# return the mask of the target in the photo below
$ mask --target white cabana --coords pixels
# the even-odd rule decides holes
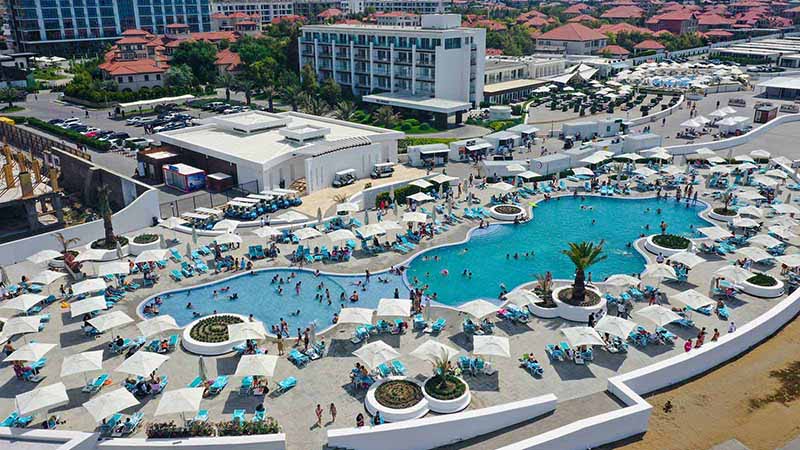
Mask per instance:
[[[421,189],[425,189],[429,188],[433,186],[433,184],[423,179],[418,179],[409,183],[409,185],[414,186],[415,186]]]
[[[59,382],[48,386],[42,387],[20,394],[15,397],[15,402],[17,409],[17,413],[21,415],[28,415],[48,409],[53,408],[67,404],[69,400],[64,383]],[[9,442],[9,448],[13,444]]]
[[[516,305],[521,307],[525,307],[528,305],[532,305],[538,303],[542,301],[540,297],[534,292],[530,290],[524,289],[516,289],[506,294],[505,299],[508,302]]]
[[[303,227],[305,228],[300,228],[291,232],[300,241],[302,241],[317,238],[324,235],[318,230],[314,228],[310,227]]]
[[[668,308],[658,305],[652,305],[633,312],[636,314],[653,322],[656,326],[661,327],[681,319],[680,315]]]
[[[595,329],[587,326],[579,326],[575,327],[563,328],[560,330],[564,335],[571,348],[575,348],[583,346],[605,345],[605,342]]]
[[[79,250],[79,254],[75,257],[74,261],[79,262],[102,260],[106,256],[107,250],[87,248],[83,249]]]
[[[252,233],[259,237],[264,238],[270,238],[276,236],[282,236],[283,232],[275,228],[269,226],[265,226],[259,228],[252,231]]]
[[[796,254],[782,255],[775,258],[780,264],[784,264],[789,267],[794,268],[800,266],[800,254],[794,253]]]
[[[764,261],[775,258],[775,257],[764,250],[760,248],[754,247],[745,247],[737,249],[734,253],[735,254],[751,260],[755,262],[759,262]]]
[[[195,414],[199,411],[201,402],[203,398],[204,387],[198,388],[183,388],[171,391],[167,391],[162,394],[154,415],[157,416],[172,414],[179,414],[183,417],[185,413]]]
[[[262,322],[258,321],[246,321],[238,323],[229,324],[227,328],[228,330],[229,340],[234,341],[257,340],[263,339],[268,335]]]
[[[434,200],[435,199],[431,196],[422,192],[419,192],[414,194],[407,197],[407,198],[419,203],[430,201]]]
[[[133,322],[133,319],[123,312],[121,311],[112,311],[89,319],[89,324],[99,331],[104,332]]]
[[[339,314],[339,318],[337,323],[341,324],[345,323],[360,324],[360,325],[372,323],[372,318],[374,310],[366,308],[343,308]]]
[[[701,263],[708,262],[703,258],[694,253],[687,251],[682,251],[672,255],[668,258],[670,261],[679,263],[685,265],[691,269]]]
[[[608,314],[606,314],[594,325],[594,329],[599,333],[608,333],[609,335],[618,337],[624,341],[628,338],[629,334],[638,326],[635,322]]]
[[[137,327],[144,336],[148,337],[180,329],[173,317],[169,315],[160,315],[153,318],[142,321],[137,324]]]
[[[126,388],[122,387],[116,390],[99,395],[83,404],[83,406],[95,420],[95,422],[100,422],[104,419],[118,412],[139,404],[139,401]]]
[[[645,271],[641,275],[642,278],[648,277],[659,278],[677,278],[675,270],[671,266],[664,264],[653,263],[645,265]]]
[[[376,312],[376,316],[387,317],[409,317],[411,312],[412,302],[410,299],[404,299],[382,298],[379,302]]]
[[[37,284],[48,285],[60,279],[67,277],[67,274],[63,272],[59,272],[48,270],[44,270],[46,271],[41,272],[35,276],[31,279],[31,283]]]
[[[29,316],[13,317],[7,320],[3,325],[2,333],[0,333],[0,342],[4,342],[12,337],[16,335],[23,334],[35,333],[39,332],[39,327],[41,320],[40,314],[35,316]]]
[[[70,309],[71,317],[74,318],[85,314],[108,309],[106,298],[102,295],[92,297],[72,303],[70,305]]]
[[[592,177],[596,174],[590,169],[585,167],[577,167],[572,169],[574,175],[579,176],[587,176]]]
[[[278,357],[274,355],[262,354],[255,354],[251,355],[242,355],[237,365],[235,376],[254,376],[273,377],[276,366],[277,365]]]
[[[761,225],[754,219],[741,217],[733,218],[732,224],[734,227],[741,228],[756,228]]]
[[[89,351],[66,356],[64,358],[61,368],[60,376],[63,378],[74,374],[102,370],[103,356],[103,350],[97,350],[95,351]]]
[[[410,355],[411,355],[423,360],[434,362],[439,359],[443,359],[450,360],[458,355],[459,351],[452,347],[446,345],[434,340],[428,340],[411,352]]]
[[[130,267],[128,263],[123,261],[111,261],[102,263],[96,265],[95,274],[96,276],[101,277],[112,275],[125,275],[130,273]]]
[[[33,361],[37,361],[54,348],[56,347],[56,344],[42,343],[36,343],[32,342],[24,345],[17,349],[4,359],[4,361],[24,361],[28,362]]]
[[[327,233],[326,235],[329,240],[333,242],[337,242],[351,240],[356,240],[355,234],[351,231],[347,229],[340,229]]]
[[[77,296],[81,294],[97,292],[104,291],[107,287],[106,283],[103,279],[99,278],[91,278],[72,285],[72,293]]]
[[[352,354],[362,360],[366,365],[372,369],[376,368],[380,365],[397,358],[400,357],[400,353],[383,341],[378,340],[365,345],[352,353]]]
[[[473,348],[472,353],[476,355],[491,356],[497,356],[509,358],[511,357],[510,345],[508,337],[489,335],[475,335],[473,338]]]
[[[35,264],[40,264],[61,257],[62,253],[54,250],[46,249],[38,252],[25,259]]]
[[[503,192],[504,193],[509,192],[514,189],[514,186],[508,183],[501,181],[500,182],[489,184],[487,186],[488,188],[499,192]]]
[[[690,309],[697,310],[707,306],[717,304],[714,300],[692,289],[690,289],[671,296],[670,295],[671,300],[675,301],[690,308]]]
[[[753,273],[737,265],[726,265],[719,269],[714,272],[715,278],[723,278],[733,283],[740,283],[752,277]]]
[[[137,351],[131,356],[124,360],[115,370],[117,372],[125,373],[138,376],[147,377],[161,366],[165,362],[170,358],[168,356],[153,352],[141,351]]]
[[[360,227],[355,230],[356,234],[360,236],[365,239],[369,239],[375,236],[378,236],[386,234],[385,229],[378,223],[376,224],[370,224]]]
[[[457,310],[470,315],[480,320],[487,316],[495,313],[498,311],[499,307],[485,300],[480,299],[471,301],[460,306]]]

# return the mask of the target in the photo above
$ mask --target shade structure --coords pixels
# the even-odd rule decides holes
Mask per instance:
[[[103,279],[97,278],[91,278],[72,285],[72,293],[75,295],[104,291],[107,287],[106,283]]]
[[[778,246],[783,242],[767,234],[759,234],[747,240],[752,245],[757,245],[761,246],[765,248],[770,248]]]
[[[148,337],[180,329],[173,317],[169,315],[159,315],[157,317],[139,322],[136,326],[144,336]]]
[[[54,348],[56,347],[56,344],[40,343],[27,343],[6,357],[4,361],[37,361]]]
[[[38,252],[28,257],[27,260],[36,264],[40,264],[60,257],[62,256],[61,252],[49,249],[45,249]]]
[[[367,366],[373,369],[386,362],[394,359],[400,357],[400,353],[382,340],[378,340],[365,345],[352,353],[363,361]]]
[[[225,233],[220,235],[215,238],[215,242],[220,245],[227,244],[237,243],[238,244],[242,242],[242,238],[238,235],[230,233]]]
[[[703,258],[694,253],[686,251],[681,251],[669,257],[669,261],[677,262],[686,266],[690,268],[693,268],[699,264],[707,261]]]
[[[382,220],[379,225],[385,231],[390,231],[403,230],[404,228],[398,222],[389,220]]]
[[[102,260],[105,256],[107,252],[106,250],[98,249],[87,248],[80,250],[79,254],[75,257],[74,261],[79,262],[91,261]]]
[[[752,277],[753,273],[737,265],[727,265],[714,272],[715,277],[720,277],[730,281],[734,283],[740,283]]]
[[[714,240],[719,239],[725,239],[731,237],[731,232],[722,228],[715,226],[708,227],[703,227],[696,229],[701,233],[707,237]]]
[[[39,327],[41,320],[40,314],[35,316],[28,316],[14,317],[7,320],[3,325],[2,333],[0,333],[0,342],[3,342],[16,335],[39,332]]]
[[[625,319],[607,314],[606,314],[595,324],[594,329],[599,333],[607,333],[610,335],[618,337],[624,341],[628,338],[629,334],[637,327],[636,323],[630,320]]]
[[[46,297],[42,295],[30,293],[25,293],[10,300],[0,303],[0,309],[10,309],[18,311],[26,311],[44,300]]]
[[[508,302],[516,305],[522,307],[524,307],[538,303],[542,301],[540,297],[534,292],[530,290],[524,289],[516,289],[506,294],[505,299]]]
[[[657,174],[658,172],[645,166],[642,166],[633,171],[634,174],[639,175],[646,178],[651,176]]]
[[[750,152],[750,156],[754,158],[765,159],[770,158],[771,154],[771,153],[765,150],[761,149],[757,149]]]
[[[476,355],[491,356],[498,356],[507,358],[511,356],[509,339],[506,337],[490,335],[473,335],[473,348],[472,353]]]
[[[245,355],[241,356],[236,369],[235,376],[257,376],[270,377],[274,376],[274,373],[278,359],[278,357],[274,355],[260,354],[256,354],[252,355]]]
[[[434,340],[428,340],[411,352],[410,355],[411,355],[424,360],[434,362],[439,359],[443,359],[450,360],[459,354],[458,350]]]
[[[738,213],[743,216],[748,216],[762,218],[764,214],[761,209],[753,205],[749,205],[738,209]]]
[[[339,229],[326,234],[327,238],[333,242],[337,242],[351,240],[355,240],[356,238],[355,234],[351,231],[347,229]]]
[[[514,163],[506,166],[506,170],[511,173],[513,173],[522,172],[526,170],[525,167],[520,164]]]
[[[429,180],[438,184],[448,183],[456,181],[459,181],[459,178],[443,174],[438,174]]]
[[[722,118],[728,115],[728,114],[720,109],[721,110],[716,110],[708,114],[710,116],[708,117],[718,118]]]
[[[252,231],[252,233],[259,237],[264,238],[269,238],[275,236],[282,236],[283,232],[275,228],[269,226],[265,226],[259,228]]]
[[[772,178],[758,175],[751,178],[754,183],[773,188],[777,186],[779,182],[776,178]]]
[[[358,228],[355,230],[356,234],[360,235],[362,238],[367,239],[377,236],[384,235],[386,232],[381,226],[380,224],[369,224]]]
[[[365,308],[345,308],[340,311],[339,316],[338,323],[371,324],[374,310]]]
[[[63,377],[75,374],[99,370],[102,370],[103,356],[103,350],[98,350],[94,351],[89,351],[71,355],[65,357],[62,363],[60,376]]]
[[[433,184],[423,179],[418,179],[409,183],[409,185],[414,186],[415,186],[421,189],[425,189],[429,188],[433,186]]]
[[[784,171],[779,169],[772,169],[765,172],[766,177],[767,176],[768,176],[781,179],[787,179],[789,175]]]
[[[656,263],[654,264],[647,264],[645,267],[645,271],[641,274],[642,278],[646,277],[661,278],[669,277],[672,278],[677,278],[675,270],[670,266],[666,264],[660,264]]]
[[[83,406],[95,420],[95,422],[100,422],[104,419],[118,412],[139,404],[139,401],[124,387],[113,391],[102,394],[83,404]]]
[[[258,321],[248,321],[244,322],[238,323],[228,325],[228,331],[229,339],[233,341],[256,340],[260,340],[266,337],[267,333],[262,322]]]
[[[591,177],[595,175],[594,171],[588,168],[584,167],[577,167],[572,169],[574,175],[581,176],[587,176]]]
[[[698,148],[695,152],[696,155],[705,156],[712,156],[716,154],[714,151],[707,147]]]
[[[293,231],[292,233],[298,240],[302,241],[320,237],[324,235],[320,231],[314,228],[309,227],[305,227]]]
[[[122,311],[113,311],[95,317],[89,320],[88,323],[101,332],[107,331],[119,327],[126,325],[133,322],[133,319]]]
[[[581,159],[581,162],[584,162],[590,164],[598,164],[608,159],[608,155],[605,154],[600,152],[597,152],[585,158]]]
[[[410,314],[412,303],[410,299],[404,299],[382,298],[379,302],[376,312],[376,316],[389,317],[408,317]]]
[[[485,300],[478,299],[466,303],[457,308],[462,312],[468,314],[479,320],[498,311],[500,307]]]
[[[699,128],[703,126],[704,124],[694,119],[690,119],[681,123],[680,126],[686,128]]]
[[[721,157],[717,156],[711,156],[705,159],[710,163],[715,164],[722,164],[726,163],[726,160]],[[725,172],[726,173],[730,173],[733,169],[729,167],[723,167],[715,170],[721,170]],[[714,168],[712,168],[712,173],[715,173],[713,172]]]
[[[740,171],[746,171],[759,168],[757,167],[759,166],[753,163],[746,162],[741,164],[736,168]]]
[[[95,272],[96,276],[101,277],[111,275],[129,274],[130,270],[129,263],[120,261],[112,261],[99,264],[96,266],[96,270]]]
[[[178,217],[172,216],[167,219],[161,221],[159,225],[168,229],[172,230],[181,225],[185,224],[187,221]]]
[[[784,203],[782,204],[776,204],[771,206],[777,213],[782,214],[793,214],[797,215],[800,214],[800,209],[793,205]]]
[[[740,199],[753,201],[756,200],[765,200],[765,197],[759,193],[753,190],[745,190],[736,194]]]
[[[501,182],[489,184],[487,186],[489,189],[500,192],[508,192],[514,189],[514,186],[508,183],[504,182],[501,181]]]
[[[515,174],[516,177],[527,180],[541,176],[541,175],[535,172],[527,170],[523,172]]]
[[[145,250],[135,258],[134,262],[138,264],[143,263],[147,263],[161,261],[167,259],[167,255],[168,251],[164,249],[154,249],[150,250]]]
[[[716,174],[727,175],[731,173],[733,169],[732,168],[727,166],[718,165],[713,167],[708,171],[712,174]],[[717,162],[715,161],[711,161],[712,162]],[[709,160],[713,159],[709,158]]]
[[[680,320],[682,317],[670,309],[659,305],[653,305],[642,308],[634,313],[651,321],[657,326],[664,326],[670,323]]]
[[[671,296],[670,299],[695,310],[711,305],[713,305],[717,302],[707,296],[696,291],[697,290],[690,289]]]
[[[138,351],[129,357],[114,370],[119,372],[146,377],[159,368],[163,363],[169,359],[168,356],[153,352],[142,351]]]
[[[427,215],[423,213],[419,212],[408,212],[403,214],[401,220],[405,222],[418,223],[425,223],[427,220]]]
[[[308,220],[308,217],[302,214],[295,211],[289,211],[284,213],[276,218],[284,222],[297,222],[301,221]]]
[[[783,255],[776,258],[776,261],[780,264],[784,264],[789,267],[794,268],[800,266],[800,254],[791,254],[787,255]]]
[[[339,213],[345,213],[356,212],[360,209],[358,205],[353,203],[345,202],[347,203],[341,203],[336,206],[336,212]]]
[[[177,390],[167,391],[162,394],[154,415],[157,416],[172,414],[183,414],[187,413],[194,414],[200,409],[200,405],[203,398],[204,388],[182,388]]]
[[[771,233],[777,236],[782,239],[787,240],[797,237],[797,236],[790,227],[775,225],[768,228],[769,233]]]
[[[65,385],[60,382],[54,384],[42,387],[17,395],[15,399],[18,414],[23,415],[29,415],[44,410],[67,404],[69,401]]]
[[[31,283],[46,285],[48,285],[54,282],[67,276],[67,274],[63,272],[59,272],[48,270],[46,270],[41,272],[35,276],[31,279]]]
[[[621,159],[631,161],[637,161],[644,158],[644,157],[638,154],[634,153],[626,153],[624,154],[618,155],[613,158],[617,159]]]
[[[70,305],[70,309],[71,317],[74,318],[86,314],[107,309],[107,303],[104,296],[96,296],[75,302]]]
[[[744,247],[738,249],[734,252],[736,255],[744,257],[753,261],[758,262],[768,260],[775,257],[764,250],[760,248],[754,247]]]
[[[641,280],[635,277],[629,275],[623,274],[616,274],[611,276],[603,282],[604,284],[621,288],[626,288],[632,286],[638,286],[641,282]]]
[[[414,194],[407,197],[407,198],[420,203],[434,200],[434,198],[429,195],[422,192],[419,192]]]
[[[735,160],[739,162],[744,162],[755,163],[754,159],[751,156],[747,155],[738,155],[734,157]]]
[[[758,222],[753,219],[740,217],[738,218],[734,218],[732,223],[734,227],[743,228],[756,228],[760,226]]]
[[[227,219],[223,219],[214,224],[212,229],[216,231],[224,231],[228,233],[231,233],[237,229],[240,223],[240,222]]]
[[[572,348],[583,346],[606,345],[602,338],[594,328],[583,326],[564,328],[560,330],[564,334],[565,338]]]

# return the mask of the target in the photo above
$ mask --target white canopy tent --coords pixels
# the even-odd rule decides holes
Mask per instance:
[[[560,330],[564,335],[571,348],[575,348],[583,346],[606,345],[602,338],[594,328],[582,326],[575,327],[563,328]]]
[[[252,355],[245,355],[241,356],[236,369],[235,376],[254,376],[273,377],[276,366],[277,365],[278,357],[274,355],[262,354],[256,354]]]
[[[404,299],[382,298],[379,302],[376,312],[376,316],[387,317],[409,317],[412,305],[412,301],[409,299]]]
[[[671,300],[675,301],[692,309],[697,310],[707,306],[714,305],[716,302],[712,299],[692,289],[690,289],[671,296]]]
[[[510,345],[508,337],[489,335],[475,335],[473,338],[473,348],[472,353],[476,355],[491,356],[497,356],[509,358],[511,357]]]
[[[648,306],[634,312],[634,313],[651,321],[657,326],[662,327],[670,323],[680,320],[681,316],[671,310],[660,305],[651,305],[653,306]]]
[[[409,354],[423,360],[434,362],[438,359],[442,359],[450,360],[459,354],[458,350],[434,340],[428,340],[419,346]]]
[[[378,340],[365,345],[352,353],[363,361],[366,365],[372,369],[376,369],[379,365],[400,357],[400,353],[383,341]]]
[[[79,301],[70,304],[70,309],[71,317],[74,318],[85,314],[108,309],[107,302],[104,296],[95,296]]]

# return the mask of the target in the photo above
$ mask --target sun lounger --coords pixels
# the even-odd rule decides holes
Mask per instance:
[[[438,333],[442,331],[445,327],[446,325],[446,319],[442,318],[438,318],[431,326],[431,329],[432,333]]]
[[[214,395],[218,394],[227,386],[228,380],[228,376],[222,375],[218,376],[209,388],[209,394]]]
[[[245,422],[245,410],[243,409],[235,409],[232,415],[232,422],[237,423],[241,423]]]
[[[130,421],[126,421],[122,430],[121,433],[123,436],[126,435],[133,434],[142,422],[144,415],[145,414],[141,412],[137,412],[131,416]]]
[[[377,371],[382,377],[387,377],[391,375],[392,373],[391,369],[384,363],[379,365],[378,364]]]
[[[109,378],[109,374],[103,374],[93,379],[89,380],[86,384],[82,389],[82,392],[89,393],[94,393],[100,390],[104,384]]]
[[[416,314],[413,318],[413,326],[415,330],[422,330],[426,328],[427,324],[424,319],[422,314]]]
[[[292,388],[296,386],[297,382],[296,378],[290,376],[278,382],[278,392],[285,392]]]
[[[401,376],[405,374],[406,370],[405,366],[402,362],[398,360],[394,360],[393,362],[392,360],[392,369],[396,375]]]
[[[202,378],[198,376],[188,384],[187,383],[187,387],[191,388],[195,388],[200,386],[203,384],[203,380]]]
[[[175,281],[179,281],[178,282],[183,280],[183,277],[181,273],[177,269],[173,269],[170,273],[170,275]]]
[[[100,425],[100,434],[103,436],[109,436],[122,418],[124,416],[120,413],[115,413],[107,419],[105,423]]]
[[[19,416],[17,412],[12,412],[8,417],[1,422],[0,423],[0,427],[13,427],[15,424]]]
[[[253,377],[251,376],[247,376],[242,379],[242,381],[240,387],[240,392],[239,390],[240,395],[250,395],[251,391],[252,391],[253,381]]]
[[[195,422],[202,422],[204,423],[208,421],[209,417],[209,411],[206,409],[202,409],[197,412],[197,413],[193,420]]]
[[[178,252],[176,248],[170,248],[171,259],[172,259],[177,262],[179,262],[183,259],[179,252]]]
[[[251,418],[251,422],[261,422],[265,420],[266,418],[266,410],[256,410],[252,419]]]
[[[301,367],[308,363],[311,360],[307,356],[295,349],[292,349],[288,355],[288,359],[294,363],[299,367]]]
[[[564,361],[565,357],[565,353],[560,349],[553,344],[547,344],[545,348],[546,352],[551,360],[558,361]]]

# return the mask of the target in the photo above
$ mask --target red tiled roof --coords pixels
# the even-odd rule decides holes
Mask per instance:
[[[173,24],[171,24],[166,26],[167,29],[180,29],[189,28],[189,26],[185,24],[177,23]]]
[[[142,37],[136,36],[127,36],[120,39],[115,42],[116,45],[126,45],[143,44],[147,44],[148,40]]]
[[[485,28],[492,31],[500,31],[508,29],[506,25],[497,21],[488,19],[483,19],[485,20],[480,20],[472,24],[477,27]]]
[[[375,17],[418,17],[418,15],[413,13],[401,11],[394,11],[390,12],[377,12],[372,15]]]
[[[127,29],[129,30],[125,30],[122,34],[122,36],[145,36],[149,34],[148,32],[140,29]]]
[[[163,63],[159,65],[152,59],[139,59],[141,60],[129,61],[121,61],[101,64],[99,68],[112,76],[133,75],[155,73],[164,73],[167,69]]]
[[[704,36],[719,37],[732,37],[734,34],[731,32],[723,30],[710,30],[702,34],[706,35]]]
[[[534,17],[523,23],[525,26],[534,27],[542,27],[550,23],[549,21],[541,17]]]
[[[586,21],[591,21],[589,22],[596,20],[595,18],[589,15],[585,14],[581,14],[570,19],[566,22],[573,23],[578,23]]]
[[[734,22],[717,14],[703,14],[697,17],[699,25],[708,26],[714,26],[729,25]]]
[[[343,19],[345,20],[340,20],[336,21],[336,24],[357,25],[363,24],[362,23],[362,22],[356,19]]]
[[[325,10],[318,14],[317,17],[323,19],[331,18],[340,16],[344,14],[340,9],[335,8],[332,8]]]
[[[609,45],[604,47],[597,51],[598,54],[623,55],[629,55],[630,51],[618,45]]]
[[[491,48],[487,48],[484,53],[488,56],[496,56],[503,55],[503,51],[501,49]]]
[[[603,25],[597,29],[598,32],[606,34],[633,33],[652,34],[651,30],[644,28],[635,26],[628,23],[622,22],[622,23],[607,25]]]
[[[665,46],[658,42],[652,39],[648,39],[641,42],[635,45],[634,48],[640,50],[660,50],[665,49]]]
[[[549,31],[541,35],[538,39],[564,41],[576,41],[580,42],[587,41],[606,39],[606,36],[596,31],[578,23],[569,23]]]
[[[257,25],[256,22],[255,22],[251,20],[243,20],[245,21],[241,21],[236,24],[237,26],[240,25],[251,25],[253,26]]]
[[[672,11],[662,14],[654,16],[646,22],[649,23],[658,23],[661,21],[684,21],[692,19],[694,16],[694,12],[686,10],[680,10],[678,11]]]
[[[273,24],[277,24],[283,21],[294,23],[295,22],[300,22],[305,21],[305,17],[300,15],[290,14],[292,15],[279,16],[272,19],[271,22]]]
[[[567,8],[562,12],[565,14],[581,14],[585,11],[594,9],[588,5],[584,3],[577,3]]]
[[[222,65],[229,66],[229,69],[233,67],[237,66],[241,64],[241,59],[239,55],[229,49],[225,49],[218,52],[216,60],[214,65]]]
[[[643,16],[644,12],[642,9],[636,6],[618,6],[605,11],[600,18],[616,19],[639,18]]]

